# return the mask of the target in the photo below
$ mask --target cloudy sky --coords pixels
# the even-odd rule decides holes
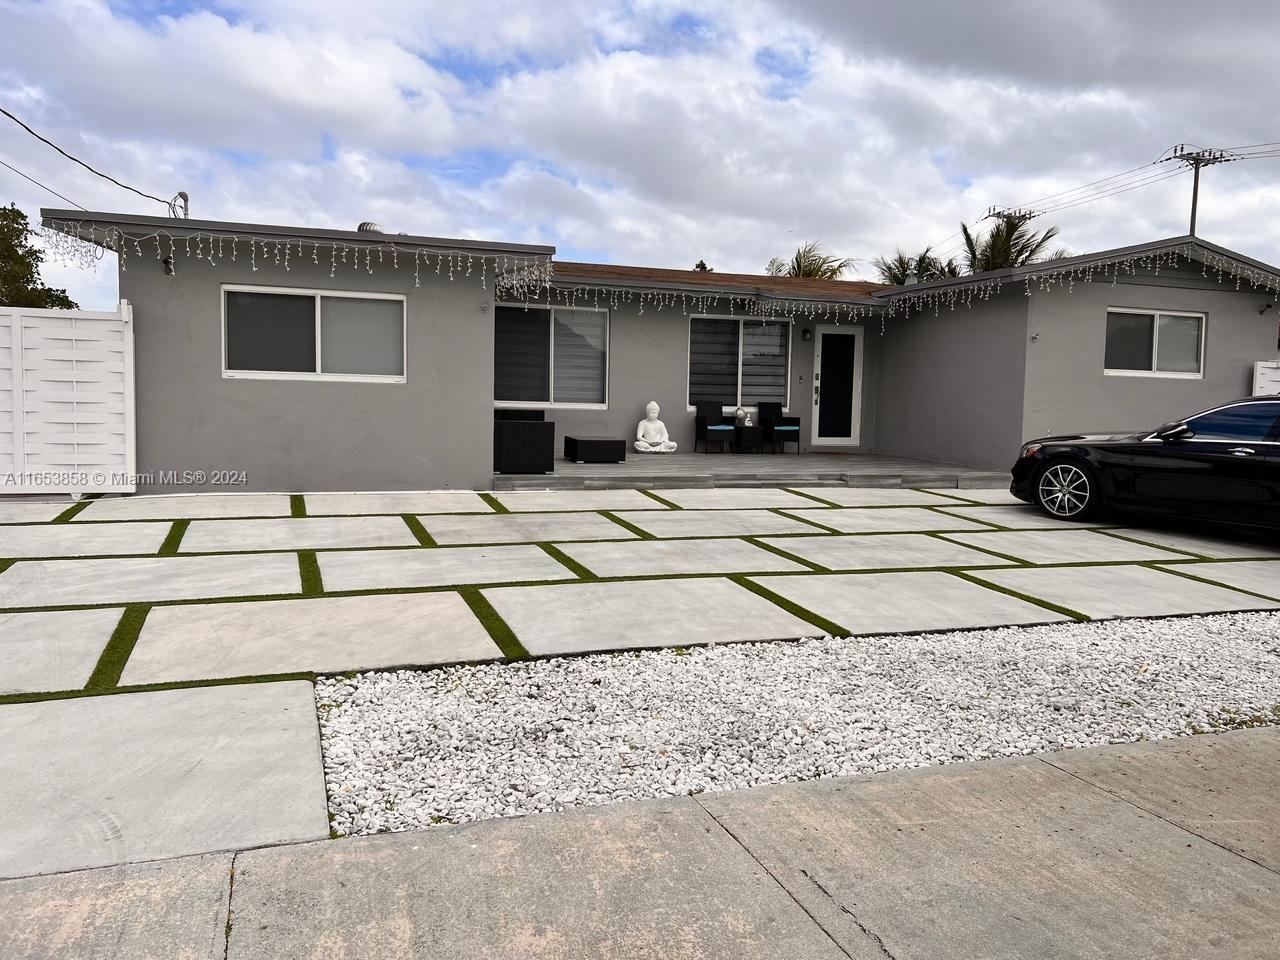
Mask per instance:
[[[858,276],[871,276],[870,257],[932,242],[949,252],[959,225],[994,205],[1018,206],[1148,164],[1177,141],[1226,147],[1280,140],[1274,40],[1280,33],[1280,4],[1229,2],[1212,15],[1186,0],[985,0],[981,3],[783,0],[584,0],[362,0],[161,0],[0,0],[0,103],[72,152],[128,183],[165,198],[185,188],[195,217],[350,228],[368,218],[393,231],[553,243],[561,257],[687,268],[701,257],[718,270],[753,272],[808,238],[860,261]],[[1200,235],[1270,262],[1280,262],[1280,158],[1219,165],[1204,174]],[[1185,175],[1046,214],[1067,247],[1079,252],[1185,233],[1191,178]],[[0,158],[89,209],[146,213],[164,208],[89,176],[0,116]],[[67,266],[46,271],[87,307],[114,301],[114,269],[88,274]],[[0,202],[16,202],[31,214],[63,202],[0,166]]]

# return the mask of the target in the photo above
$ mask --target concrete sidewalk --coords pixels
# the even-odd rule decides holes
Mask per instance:
[[[1255,730],[653,802],[645,802],[362,839],[317,842],[0,882],[0,958],[348,958],[775,958],[957,958],[1051,957],[1274,958],[1280,951],[1280,728]]]

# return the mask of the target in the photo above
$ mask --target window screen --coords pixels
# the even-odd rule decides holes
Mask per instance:
[[[497,401],[550,402],[550,320],[547,310],[497,306],[495,310],[494,371],[494,396]]]
[[[227,291],[225,307],[226,368],[230,370],[264,372],[316,372],[315,296],[233,291]]]
[[[1267,441],[1280,413],[1280,403],[1254,403],[1225,408],[1189,420],[1188,424],[1196,439],[1259,442]]]
[[[1200,369],[1202,321],[1200,317],[1166,315],[1162,314],[1158,317],[1157,336],[1156,369],[1162,372],[1181,372],[1198,373]]]
[[[1154,316],[1149,314],[1109,312],[1107,318],[1105,356],[1105,370],[1123,370],[1148,371],[1152,369],[1154,326]]]
[[[557,403],[604,403],[606,399],[606,364],[607,314],[601,311],[555,308],[553,313],[554,357],[554,383],[553,400]]]
[[[322,296],[321,301],[321,372],[350,375],[402,376],[404,372],[403,341],[403,305],[401,301],[363,298],[346,298]]]
[[[690,320],[689,404],[695,406],[700,402],[718,402],[724,405],[737,405],[738,356],[740,321],[732,318],[695,318]]]
[[[787,395],[787,370],[789,323],[744,321],[742,336],[742,365],[741,402],[752,406],[761,402],[777,402],[786,405]]]

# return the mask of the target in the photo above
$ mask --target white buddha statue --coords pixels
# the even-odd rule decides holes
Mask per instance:
[[[672,453],[677,449],[677,444],[670,439],[668,431],[664,424],[658,417],[661,409],[656,401],[650,401],[645,408],[647,417],[638,424],[634,446],[635,451],[639,453]]]

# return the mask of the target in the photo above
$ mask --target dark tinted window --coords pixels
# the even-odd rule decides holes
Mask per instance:
[[[694,317],[690,322],[689,402],[693,405],[706,401],[715,401],[725,405],[735,405],[738,401],[738,364],[740,321],[736,319]]]
[[[1238,441],[1260,442],[1267,440],[1280,413],[1280,402],[1243,404],[1214,411],[1187,421],[1196,439],[1206,440],[1215,439]]]
[[[316,372],[316,322],[314,297],[268,293],[244,292],[226,292],[226,366],[228,370],[280,372]]]
[[[1154,315],[1109,311],[1107,318],[1104,367],[1109,370],[1123,370],[1152,371],[1154,335]]]
[[[499,306],[495,309],[494,373],[494,399],[501,401],[549,402],[550,398],[550,368],[551,328],[549,311],[544,309],[529,309]]]

